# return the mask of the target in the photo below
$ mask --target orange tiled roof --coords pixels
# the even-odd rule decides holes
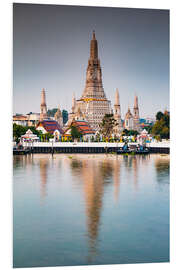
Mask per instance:
[[[49,133],[53,134],[55,130],[57,130],[62,134],[64,133],[63,129],[61,127],[58,123],[57,121],[51,120],[45,120],[41,121],[38,123],[36,128],[39,126],[43,126],[45,130]]]
[[[95,131],[89,126],[88,122],[79,120],[74,120],[72,123],[73,126],[77,126],[76,127],[80,133],[81,132],[83,135],[88,134],[95,134]]]

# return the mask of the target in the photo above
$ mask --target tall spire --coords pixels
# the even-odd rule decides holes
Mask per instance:
[[[40,119],[41,121],[47,118],[47,111],[46,100],[45,89],[43,88],[41,93],[41,97],[40,112]]]
[[[135,94],[134,104],[134,108],[138,108],[138,98]]]
[[[98,59],[98,46],[97,41],[95,36],[95,32],[93,29],[92,41],[91,39],[90,48],[90,59]]]
[[[88,60],[88,64],[86,72],[86,81],[84,90],[82,95],[80,99],[76,101],[76,110],[75,110],[77,113],[77,108],[80,107],[81,111],[90,125],[93,129],[97,130],[99,129],[99,125],[103,118],[105,114],[110,114],[111,112],[110,102],[106,97],[103,87],[102,80],[102,74],[101,70],[100,61],[98,58],[98,43],[96,39],[95,33],[93,30],[92,34],[92,38],[90,42],[90,56]]]
[[[115,105],[120,105],[119,100],[119,93],[118,88],[116,88],[115,97]]]
[[[135,130],[139,131],[140,127],[139,116],[139,111],[138,102],[138,98],[136,94],[135,96],[134,102],[133,115],[134,113],[133,117],[134,127],[133,125],[134,130]]]
[[[41,94],[41,105],[46,105],[46,99],[45,90],[43,87]]]
[[[118,88],[116,88],[115,97],[114,112],[114,117],[117,122],[117,126],[114,129],[115,134],[118,136],[120,136],[121,131],[122,127],[121,118],[121,111],[119,99],[119,93]]]

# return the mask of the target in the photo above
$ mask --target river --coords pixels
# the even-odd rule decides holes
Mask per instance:
[[[13,267],[20,267],[58,266],[98,264],[114,264],[160,262],[169,262],[169,155],[152,154],[145,156],[129,156],[97,154],[58,154],[54,155],[46,154],[36,154],[24,156],[13,156]]]

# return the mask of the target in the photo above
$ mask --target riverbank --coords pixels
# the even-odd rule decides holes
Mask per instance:
[[[114,143],[96,142],[92,143],[92,142],[43,142],[24,142],[23,145],[24,149],[29,149],[31,153],[53,153],[51,154],[58,153],[113,153],[111,152],[117,153],[118,150],[122,147],[123,147],[124,143]],[[169,154],[170,152],[170,145],[169,141],[165,142],[155,142],[147,143],[146,145],[149,150],[150,153],[162,153]],[[138,145],[138,143],[128,143],[129,146],[136,145]],[[19,154],[14,152],[13,152],[13,154]]]

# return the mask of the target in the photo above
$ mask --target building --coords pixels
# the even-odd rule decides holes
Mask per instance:
[[[36,126],[38,123],[40,119],[40,114],[38,113],[33,113],[31,112],[26,115],[28,119],[28,126]]]
[[[54,118],[58,123],[62,128],[63,126],[63,120],[62,113],[60,109],[60,107],[58,107],[58,109],[54,116]]]
[[[53,135],[54,135],[55,140],[59,140],[61,136],[62,136],[64,132],[60,125],[59,125],[57,121],[53,120],[42,120],[44,121],[40,121],[37,125],[36,129],[39,131],[40,131],[44,134],[49,133]]]
[[[144,129],[144,131],[143,129],[139,135],[137,135],[137,142],[141,144],[145,143],[146,142],[151,142],[152,138],[150,134],[149,135],[146,129]]]
[[[40,117],[40,114],[38,113],[33,113],[31,112],[25,115],[14,115],[13,118],[13,123],[18,124],[16,125],[29,126],[36,126],[39,121]]]
[[[134,101],[133,116],[133,130],[140,131],[140,126],[139,111],[138,102],[138,98],[136,95]]]
[[[39,141],[39,137],[35,134],[33,134],[33,132],[29,129],[28,129],[25,134],[21,136],[20,141],[21,142],[38,142]]]
[[[92,129],[87,121],[83,120],[78,120],[79,119],[75,120],[71,120],[73,121],[71,122],[69,128],[68,126],[64,132],[64,135],[62,136],[67,137],[71,137],[71,128],[72,126],[76,127],[78,131],[82,134],[83,140],[88,140],[88,141],[93,137],[95,136],[95,130]]]
[[[116,136],[120,136],[121,133],[123,128],[122,127],[121,115],[121,111],[119,99],[119,93],[118,89],[116,89],[115,96],[114,112],[114,119],[115,119],[117,124],[114,129],[114,133]]]
[[[82,95],[80,99],[75,100],[75,96],[73,96],[72,105],[72,111],[69,116],[70,121],[75,118],[76,114],[81,112],[85,119],[90,125],[93,130],[98,130],[101,122],[105,114],[109,114],[112,113],[111,106],[111,102],[107,99],[103,88],[102,79],[102,73],[100,63],[98,56],[98,43],[95,36],[95,32],[93,31],[92,39],[90,45],[90,57],[88,63],[86,74],[86,81],[84,90]]]
[[[28,126],[28,117],[25,115],[14,115],[13,118],[13,124],[15,124],[24,126]]]
[[[125,116],[124,123],[124,128],[128,130],[132,130],[134,126],[132,125],[134,124],[133,120],[133,116],[130,110],[130,108],[128,108],[128,110]]]
[[[40,112],[40,121],[42,121],[46,119],[47,119],[47,113],[46,98],[45,89],[43,88],[41,93],[41,97]]]

